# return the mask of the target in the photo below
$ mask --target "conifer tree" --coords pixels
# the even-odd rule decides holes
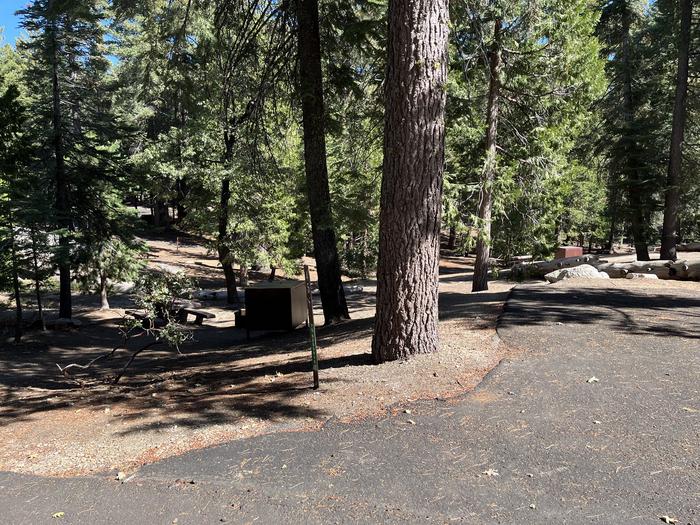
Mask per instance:
[[[0,128],[0,285],[10,282],[16,311],[15,328],[15,342],[20,343],[23,333],[23,321],[22,302],[19,278],[21,262],[20,235],[17,216],[20,193],[17,182],[21,167],[21,157],[26,151],[21,132],[25,119],[24,109],[18,101],[19,92],[15,85],[10,85],[6,88],[0,90],[0,120],[3,124]],[[5,84],[0,76],[0,89]]]
[[[438,348],[438,281],[442,187],[444,164],[444,120],[447,74],[447,54],[449,13],[447,1],[419,0],[412,2],[390,0],[388,13],[389,25],[387,50],[388,68],[385,99],[384,162],[381,201],[379,256],[377,275],[377,309],[372,349],[375,362],[389,361],[417,354],[435,352]]]
[[[27,82],[31,95],[31,124],[38,137],[38,152],[47,176],[46,181],[55,191],[53,224],[59,240],[56,261],[59,271],[60,293],[59,317],[70,318],[72,314],[71,275],[74,247],[82,230],[94,233],[106,229],[104,193],[98,188],[115,172],[113,140],[114,120],[105,76],[109,67],[105,49],[104,6],[97,0],[35,0],[18,13],[22,18],[22,27],[29,33],[29,39],[19,45],[26,62]]]
[[[667,180],[665,195],[664,215],[661,241],[661,259],[676,260],[676,244],[678,237],[678,227],[681,187],[682,153],[686,123],[691,31],[693,8],[693,0],[681,0],[680,19],[680,25],[678,39],[678,62],[675,86],[675,99],[673,111],[673,122],[671,132],[670,149]]]
[[[607,150],[608,165],[612,182],[622,189],[626,197],[625,215],[629,221],[631,234],[638,260],[649,260],[650,219],[655,203],[656,178],[649,162],[644,156],[650,152],[644,146],[645,125],[641,117],[642,97],[638,75],[642,67],[642,57],[640,52],[639,37],[644,20],[643,16],[644,2],[637,0],[612,0],[601,3],[601,15],[597,33],[603,44],[602,54],[607,58],[606,68],[610,82],[606,97],[604,111],[606,128],[605,133],[601,138],[602,148]]]
[[[449,205],[457,209],[452,215],[467,216],[466,222],[476,230],[476,258],[472,291],[488,289],[489,260],[495,246],[500,257],[510,257],[517,250],[529,250],[539,256],[549,255],[568,219],[566,201],[574,201],[568,187],[594,175],[593,169],[586,170],[584,161],[579,161],[574,146],[594,120],[587,108],[603,89],[603,72],[597,40],[592,34],[598,16],[587,1],[562,2],[555,0],[539,0],[535,2],[502,2],[465,0],[453,4],[455,27],[452,79],[448,107],[448,173]],[[472,222],[468,205],[478,212]]]
[[[326,325],[349,317],[341,276],[336,234],[332,212],[327,162],[325,112],[319,20],[318,0],[296,0],[296,10],[298,26],[299,88],[303,117],[305,164],[308,197],[319,287]]]

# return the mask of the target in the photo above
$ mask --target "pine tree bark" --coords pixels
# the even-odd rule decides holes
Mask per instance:
[[[613,188],[609,201],[609,205],[611,209],[610,227],[608,233],[608,237],[606,249],[611,254],[613,253],[613,249],[615,234],[617,230],[618,212],[618,208],[617,189]]]
[[[15,300],[15,310],[16,314],[15,331],[14,339],[15,343],[20,343],[23,335],[23,315],[21,299],[21,294],[19,280],[19,266],[17,258],[16,238],[14,232],[14,227],[12,219],[10,219],[10,231],[11,259],[13,286],[13,292]]]
[[[447,247],[450,250],[454,250],[456,246],[457,232],[456,228],[454,225],[449,227],[449,233]]]
[[[496,175],[497,155],[497,137],[499,112],[500,74],[502,55],[501,39],[502,35],[502,21],[498,18],[494,23],[494,29],[493,42],[489,58],[489,68],[490,74],[487,113],[486,154],[482,175],[478,215],[479,223],[479,230],[476,247],[476,255],[472,287],[472,292],[488,290],[488,281],[491,235],[491,225],[493,194],[493,187]]]
[[[64,152],[64,140],[61,107],[60,87],[58,69],[58,46],[55,22],[52,24],[51,37],[52,96],[52,124],[55,164],[54,171],[56,190],[56,199],[55,204],[59,227],[63,230],[59,237],[59,317],[68,319],[72,318],[71,270],[70,265],[70,241],[67,233],[71,226],[70,213],[68,199],[68,183],[65,165]],[[49,11],[53,2],[49,0]]]
[[[33,267],[35,290],[35,294],[41,330],[46,332],[46,326],[43,311],[43,303],[41,293],[41,281],[39,269],[37,248],[36,235],[36,231],[33,227],[31,230],[31,247],[32,251]]]
[[[631,213],[630,228],[635,248],[637,260],[644,261],[650,260],[645,229],[645,213],[642,196],[643,192],[640,161],[637,157],[638,153],[638,147],[634,139],[634,118],[635,106],[633,88],[633,73],[631,33],[631,6],[626,2],[622,18],[623,43],[622,48],[623,72],[623,118],[625,125],[623,141],[626,160],[626,165],[625,169],[628,187],[629,204]]]
[[[440,219],[444,164],[444,120],[447,74],[448,0],[390,0],[388,15],[388,68],[385,91],[384,161],[381,194],[379,253],[377,276],[377,307],[372,350],[376,363],[438,351],[438,281],[440,238]]]
[[[176,182],[177,188],[177,197],[176,201],[177,217],[177,222],[180,223],[184,220],[187,215],[187,209],[184,203],[186,199],[189,192],[189,186],[186,179],[181,178]]]
[[[686,103],[688,87],[690,37],[692,15],[692,0],[681,0],[681,27],[678,52],[678,65],[669,160],[665,198],[664,216],[660,259],[665,260],[677,260],[676,246],[678,239],[678,219],[682,162],[682,154],[686,117]]]
[[[296,0],[298,27],[298,52],[300,68],[299,88],[302,102],[305,170],[315,258],[318,276],[318,285],[326,324],[331,324],[349,317],[341,276],[335,229],[333,222],[329,187],[325,135],[323,87],[319,23],[318,0]]]
[[[224,272],[227,294],[227,304],[238,304],[238,294],[236,286],[236,273],[233,266],[230,255],[230,250],[226,244],[226,238],[228,234],[228,227],[229,215],[228,208],[231,195],[230,184],[230,179],[224,178],[221,184],[220,197],[220,203],[217,246],[218,256]]]

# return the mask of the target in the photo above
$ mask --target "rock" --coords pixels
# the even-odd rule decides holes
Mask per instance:
[[[628,273],[626,276],[627,279],[648,279],[657,280],[659,279],[658,275],[654,274],[634,273]]]
[[[556,270],[545,275],[546,280],[551,283],[555,283],[562,280],[575,278],[596,279],[608,279],[609,275],[604,272],[600,272],[593,266],[587,264],[583,264],[575,267]]]
[[[346,295],[358,294],[363,292],[363,287],[358,285],[344,285],[344,291]],[[312,288],[312,295],[320,295],[320,290],[317,288]]]
[[[180,267],[172,265],[166,263],[162,263],[158,262],[153,264],[153,267],[160,271],[165,273],[176,274],[185,273]]]
[[[560,279],[560,274],[564,271],[563,269],[560,269],[547,273],[544,277],[548,282],[553,283],[558,282]]]
[[[513,266],[511,270],[511,276],[515,278],[525,278],[542,277],[548,273],[558,270],[575,267],[589,263],[596,266],[605,262],[599,259],[597,255],[588,254],[580,257],[571,257],[563,259],[559,259],[548,261],[526,262],[518,263]]]
[[[592,266],[587,264],[582,265],[571,268],[564,269],[559,276],[560,279],[581,278],[601,278],[600,273],[596,268]]]
[[[221,289],[209,290],[206,289],[194,291],[193,295],[196,299],[205,300],[216,300],[225,299],[227,296],[227,290],[224,288]],[[238,289],[239,296],[242,297],[243,295],[242,290]]]
[[[111,284],[111,289],[112,293],[120,294],[124,294],[131,293],[135,287],[135,283],[131,282],[119,282]]]

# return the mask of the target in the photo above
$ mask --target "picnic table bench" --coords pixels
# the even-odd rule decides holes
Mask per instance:
[[[139,311],[131,310],[125,310],[125,314],[132,317],[137,320],[141,321],[143,327],[147,329],[161,327],[165,325],[165,320],[159,319],[152,320],[144,313]]]
[[[177,313],[178,321],[182,323],[186,323],[189,315],[195,316],[194,324],[198,325],[202,325],[204,319],[213,319],[217,316],[215,314],[206,311],[188,307],[184,307],[179,309]]]
[[[216,317],[214,313],[190,307],[181,307],[176,310],[175,315],[178,322],[183,324],[187,323],[189,314],[195,316],[195,321],[193,322],[197,325],[202,325],[204,319],[212,319]],[[126,310],[125,314],[143,322],[146,323],[150,320],[145,313],[133,310]],[[164,319],[156,319],[155,326],[166,324]]]

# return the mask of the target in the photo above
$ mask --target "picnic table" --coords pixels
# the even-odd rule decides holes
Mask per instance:
[[[178,322],[185,324],[188,320],[189,315],[195,316],[194,324],[198,325],[202,325],[204,319],[214,319],[216,316],[212,313],[204,310],[188,307],[181,307],[177,312],[177,316]]]
[[[204,319],[214,319],[216,315],[205,310],[200,309],[201,305],[200,303],[189,301],[182,301],[175,304],[170,313],[180,324],[187,324],[190,315],[195,316],[194,324],[198,325],[202,325]],[[130,310],[126,310],[125,314],[143,322],[145,328],[154,328],[166,325],[166,320],[161,317],[156,318],[153,323],[147,316],[145,312]],[[146,323],[149,323],[153,326],[146,326]]]

